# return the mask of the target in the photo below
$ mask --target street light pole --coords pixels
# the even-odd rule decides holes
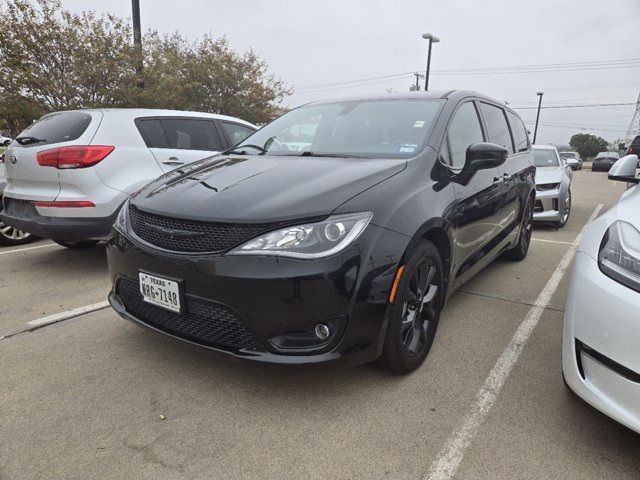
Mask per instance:
[[[536,92],[539,97],[539,101],[535,126],[534,132],[533,143],[534,144],[536,143],[537,133],[540,114],[543,92]]]
[[[432,43],[437,43],[441,40],[434,35],[430,33],[424,33],[421,37],[429,41],[428,48],[428,54],[426,71],[425,76],[425,91],[428,91],[429,80],[430,68],[431,59]]]
[[[141,31],[140,8],[139,0],[132,0],[132,18],[133,28],[134,44],[136,55],[136,72],[139,78],[138,83],[138,88],[144,88],[144,81],[142,78],[143,63],[142,40]]]

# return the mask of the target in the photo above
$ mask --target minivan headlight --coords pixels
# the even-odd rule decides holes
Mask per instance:
[[[349,214],[333,215],[323,221],[287,227],[264,234],[249,241],[231,251],[228,255],[258,255],[279,256],[306,259],[314,259],[323,258],[337,253],[341,251],[358,238],[369,223],[373,215],[371,211]]]
[[[129,204],[129,199],[123,205],[120,210],[115,220],[114,227],[122,233],[127,234],[127,223]]]
[[[598,257],[598,261],[601,271],[606,275],[629,288],[640,292],[640,233],[632,224],[622,221],[617,221],[609,227],[602,240]]]

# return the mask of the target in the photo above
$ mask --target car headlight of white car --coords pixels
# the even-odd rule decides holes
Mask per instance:
[[[314,259],[323,258],[340,252],[359,237],[369,223],[373,215],[371,211],[359,213],[336,215],[330,216],[324,221],[287,227],[264,234],[249,241],[231,251],[229,255],[258,255],[279,256],[306,259]]]
[[[640,292],[640,232],[632,224],[622,221],[615,221],[608,229],[603,238],[598,256],[598,262],[601,270],[604,274],[622,284],[636,291]]]

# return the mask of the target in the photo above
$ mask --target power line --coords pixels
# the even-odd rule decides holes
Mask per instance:
[[[628,103],[611,103],[589,104],[578,104],[560,105],[556,105],[542,106],[541,109],[554,109],[577,108],[602,107],[608,107],[625,106],[636,105],[635,102]],[[525,106],[519,107],[515,106],[511,106],[511,108],[518,110],[533,109],[537,109],[537,106]]]
[[[606,60],[597,61],[548,64],[537,64],[494,67],[440,70],[432,72],[435,75],[471,75],[494,74],[539,73],[553,71],[571,71],[594,70],[617,68],[640,68],[640,58],[634,58],[630,59]],[[299,90],[313,90],[367,82],[374,80],[384,80],[413,75],[415,70],[381,76],[367,77],[336,82],[305,85],[298,87]]]

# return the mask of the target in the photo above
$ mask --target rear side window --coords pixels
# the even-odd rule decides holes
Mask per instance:
[[[160,121],[168,143],[168,148],[175,149],[195,150],[220,151],[224,149],[222,143],[216,130],[214,122],[206,120],[186,119],[161,119]]]
[[[480,107],[485,123],[487,130],[488,138],[489,142],[502,146],[513,152],[514,152],[513,144],[507,120],[503,109],[486,103],[481,102]]]
[[[526,151],[529,149],[529,140],[527,131],[521,119],[515,114],[511,112],[507,112],[507,114],[513,135],[516,153]]]
[[[466,102],[456,112],[449,126],[448,135],[451,153],[451,165],[457,169],[462,169],[465,163],[467,148],[473,144],[482,142],[484,141],[482,129],[476,109],[473,102]]]
[[[138,119],[136,123],[140,132],[148,148],[168,148],[168,144],[159,119]]]
[[[221,122],[222,128],[230,140],[231,144],[235,146],[244,140],[255,131],[255,130],[246,126],[238,124],[227,122]]]
[[[214,122],[209,120],[178,118],[138,118],[135,122],[148,148],[164,148],[189,150],[222,151],[224,147],[216,129]]]
[[[40,146],[77,140],[87,129],[91,123],[92,117],[89,113],[78,111],[69,111],[50,114],[43,117],[35,123],[23,131],[17,138],[18,143],[23,143],[19,141],[21,137],[31,137],[38,140],[32,140],[24,144],[25,146],[30,145],[36,145]]]

